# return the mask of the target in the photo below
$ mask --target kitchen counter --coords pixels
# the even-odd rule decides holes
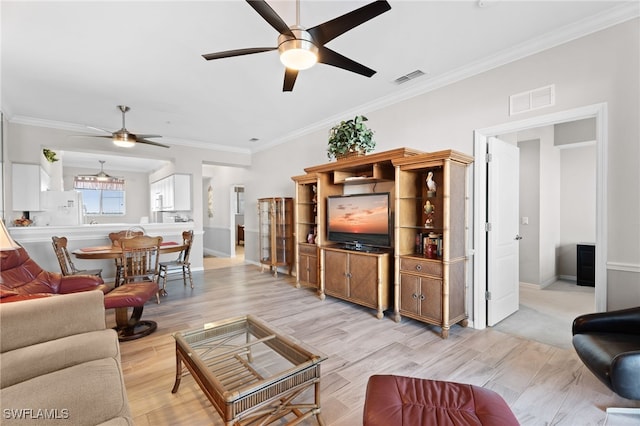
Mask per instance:
[[[176,235],[181,237],[182,231],[187,230],[194,229],[194,222],[176,222],[174,223],[144,223],[146,224],[122,223],[88,224],[78,225],[56,226],[39,226],[17,227],[8,227],[9,232],[13,238],[21,243],[26,243],[44,241],[51,243],[51,236],[64,236],[71,240],[84,240],[89,239],[93,240],[97,238],[103,237],[103,244],[110,244],[108,237],[108,233],[142,227],[148,235],[170,236]]]
[[[84,247],[111,245],[108,233],[142,227],[148,235],[161,236],[164,241],[182,241],[182,231],[193,229],[194,233],[194,240],[190,257],[193,271],[203,270],[203,262],[202,231],[195,230],[193,222],[178,222],[174,223],[126,223],[92,224],[65,226],[43,226],[9,227],[8,230],[12,237],[25,248],[33,260],[46,270],[61,272],[52,247],[52,236],[67,237],[69,252]],[[73,260],[78,269],[93,269],[102,268],[106,283],[115,275],[114,261],[101,260]],[[168,260],[175,257],[175,255],[164,255]]]

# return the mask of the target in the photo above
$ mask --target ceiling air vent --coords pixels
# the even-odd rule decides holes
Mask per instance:
[[[550,85],[535,89],[530,91],[524,92],[510,96],[509,101],[509,111],[510,115],[515,115],[521,113],[554,105],[555,103],[555,85]]]
[[[410,80],[417,78],[425,74],[423,71],[419,70],[414,70],[416,71],[411,72],[396,79],[393,81],[397,84],[401,84],[409,81]]]

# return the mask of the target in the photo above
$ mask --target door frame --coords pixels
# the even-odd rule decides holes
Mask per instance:
[[[474,152],[475,160],[473,168],[473,218],[473,248],[470,252],[473,256],[473,328],[484,329],[487,325],[487,314],[485,296],[487,285],[486,279],[487,271],[486,233],[484,229],[486,221],[487,201],[487,164],[485,160],[488,137],[520,131],[532,128],[591,118],[595,118],[596,124],[596,234],[595,283],[595,312],[606,311],[607,301],[607,221],[607,181],[608,107],[606,102],[582,107],[474,130]]]
[[[245,189],[245,184],[231,184],[230,187],[229,215],[230,229],[229,228],[230,233],[229,250],[231,259],[236,257],[236,234],[237,230],[236,219],[236,202],[237,201],[236,188],[241,188]]]

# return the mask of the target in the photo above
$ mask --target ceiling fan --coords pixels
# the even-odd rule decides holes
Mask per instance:
[[[119,178],[116,178],[106,173],[103,168],[105,161],[106,160],[98,160],[101,165],[100,170],[98,173],[94,174],[82,175],[77,176],[84,179],[94,179],[98,181],[102,181],[119,180]]]
[[[375,71],[344,56],[324,46],[328,42],[361,24],[391,9],[389,3],[384,0],[376,1],[307,30],[299,24],[300,10],[300,0],[296,0],[296,25],[288,26],[274,10],[263,0],[247,0],[250,6],[275,29],[280,33],[277,47],[265,47],[238,49],[202,55],[206,60],[211,60],[264,52],[278,49],[281,60],[286,67],[283,87],[283,91],[292,91],[299,71],[309,68],[317,62],[333,66],[368,77],[375,75]]]
[[[132,147],[137,143],[147,144],[167,148],[170,146],[149,140],[146,138],[160,138],[160,135],[142,134],[137,135],[128,131],[125,126],[125,113],[131,109],[127,106],[119,105],[117,107],[122,113],[122,128],[114,132],[110,132],[104,129],[94,127],[90,127],[112,134],[110,136],[104,135],[105,136],[89,135],[87,136],[94,137],[107,138],[112,139],[114,144],[121,147]]]

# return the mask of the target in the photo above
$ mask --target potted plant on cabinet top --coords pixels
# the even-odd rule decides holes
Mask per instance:
[[[330,129],[328,144],[328,155],[329,159],[334,158],[339,159],[357,155],[363,155],[372,151],[375,147],[375,142],[373,139],[373,131],[367,128],[364,122],[369,120],[364,116],[360,115],[351,120],[344,121]]]

